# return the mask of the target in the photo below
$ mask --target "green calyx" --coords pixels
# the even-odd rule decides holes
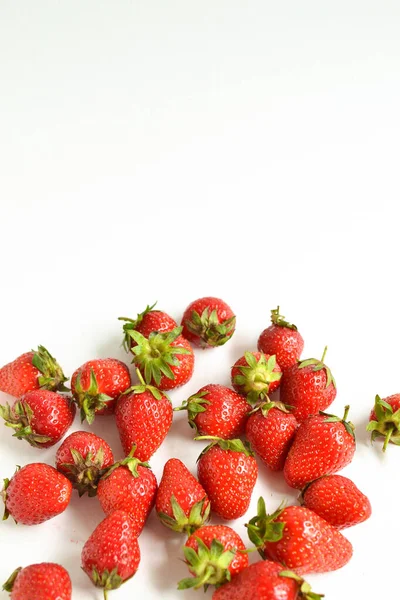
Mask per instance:
[[[324,596],[324,594],[317,594],[312,591],[311,586],[307,582],[292,571],[288,570],[284,570],[277,574],[281,577],[284,577],[292,579],[298,583],[299,589],[297,600],[321,600]]]
[[[276,325],[282,327],[291,329],[295,331],[297,331],[297,326],[286,321],[284,316],[279,313],[279,307],[280,309],[279,305],[276,309],[272,309],[271,312],[271,321],[273,325]]]
[[[90,380],[88,389],[83,389],[81,379],[81,373],[78,374],[75,384],[74,398],[80,410],[81,419],[82,423],[86,419],[89,424],[93,423],[95,417],[95,413],[105,408],[107,404],[112,398],[106,394],[99,392],[97,379],[93,369],[91,367],[90,372]]]
[[[151,393],[156,400],[160,400],[164,397],[170,400],[167,394],[161,391],[156,387],[152,385],[146,384],[140,371],[136,368],[136,373],[140,383],[137,385],[132,386],[123,392],[121,396],[133,393],[134,394],[139,394],[143,393],[147,391]]]
[[[197,589],[203,586],[206,590],[209,585],[219,586],[229,581],[231,577],[229,567],[236,553],[236,549],[225,550],[223,545],[219,540],[215,539],[211,542],[210,549],[200,538],[196,538],[198,546],[197,552],[192,548],[185,546],[183,550],[186,562],[194,577],[186,578],[182,580],[178,583],[178,589],[182,590],[190,588]]]
[[[248,456],[255,456],[251,448],[249,443],[247,441],[243,442],[239,439],[227,440],[219,438],[216,436],[198,436],[193,439],[197,441],[204,440],[210,440],[211,442],[201,453],[198,458],[197,461],[213,447],[217,445],[224,451],[229,451],[242,453]]]
[[[189,536],[195,531],[204,525],[209,520],[210,514],[210,503],[206,504],[207,500],[206,497],[193,505],[188,516],[185,513],[177,501],[173,494],[170,499],[173,517],[170,516],[162,512],[158,513],[158,516],[164,525],[176,532],[187,534]]]
[[[118,568],[116,567],[111,571],[105,570],[100,574],[96,568],[93,568],[91,578],[93,582],[96,587],[103,588],[104,592],[104,600],[107,600],[108,596],[107,592],[110,590],[114,590],[119,588],[126,580],[123,580],[121,576],[118,573]]]
[[[347,433],[355,439],[355,426],[351,421],[347,421],[348,414],[350,409],[350,405],[346,405],[343,418],[338,417],[334,415],[329,414],[322,411],[321,410],[319,414],[326,417],[325,422],[330,423],[342,423]]]
[[[267,417],[269,412],[273,407],[285,413],[289,414],[292,407],[281,402],[267,401],[257,406],[247,414],[250,415],[254,414],[257,412],[261,411],[264,417]]]
[[[245,394],[249,403],[253,405],[260,400],[267,398],[271,383],[281,379],[282,373],[274,371],[276,364],[276,356],[272,355],[267,359],[262,352],[258,360],[251,352],[245,352],[245,359],[248,366],[237,366],[239,374],[234,376],[233,380],[234,384],[241,388],[241,393]]]
[[[4,420],[6,426],[12,428],[14,432],[13,436],[21,440],[24,439],[32,446],[40,448],[44,444],[52,440],[52,437],[37,434],[32,430],[31,423],[33,415],[33,412],[28,403],[27,403],[22,400],[14,404],[12,409],[8,403],[4,405],[0,405],[0,415]]]
[[[9,484],[11,480],[9,478],[5,478],[4,480],[3,478],[3,488],[0,493],[4,504],[4,512],[2,520],[7,520],[10,514],[7,508],[7,491]],[[18,464],[14,473],[14,476],[21,468]]]
[[[368,424],[366,429],[371,432],[371,441],[373,442],[376,438],[381,437],[385,438],[382,450],[385,452],[389,443],[400,445],[400,409],[394,411],[392,406],[378,395],[376,395],[374,408],[376,416],[376,420],[371,420]]]
[[[143,462],[134,456],[136,449],[136,444],[134,444],[131,449],[129,455],[121,461],[116,462],[112,466],[105,470],[101,478],[101,479],[105,479],[109,477],[113,471],[120,467],[126,467],[136,479],[139,477],[138,466],[146,467],[146,468],[150,469],[150,466],[148,462]]]
[[[206,390],[196,393],[183,402],[181,406],[174,408],[174,411],[188,410],[188,421],[191,427],[197,431],[195,420],[198,414],[207,411],[207,406],[212,403],[205,398],[210,393]]]
[[[298,364],[298,368],[301,369],[309,366],[313,366],[313,370],[314,372],[322,370],[325,370],[326,376],[326,387],[327,389],[331,383],[336,389],[336,382],[330,370],[324,363],[325,356],[327,351],[327,346],[325,346],[323,354],[321,360],[315,359],[313,358],[302,361]]]
[[[197,311],[193,310],[190,319],[185,320],[185,325],[191,333],[199,337],[204,347],[209,346],[215,347],[224,345],[230,338],[235,330],[236,320],[235,316],[220,322],[216,310],[209,311],[209,307],[206,307],[200,316]]]
[[[62,369],[56,360],[43,345],[39,345],[37,351],[32,350],[33,354],[32,363],[39,371],[41,373],[38,377],[38,382],[40,387],[52,391],[71,391],[63,384],[69,379],[65,377]]]
[[[8,592],[12,592],[15,581],[19,573],[22,569],[22,567],[19,567],[14,571],[3,585],[2,588],[3,590]]]
[[[284,509],[284,503],[273,513],[270,515],[267,514],[264,498],[260,497],[257,506],[257,515],[250,520],[248,524],[245,525],[248,531],[248,536],[250,540],[256,547],[260,555],[263,559],[267,559],[263,548],[266,542],[276,542],[282,539],[285,526],[285,523],[275,521],[281,514]]]
[[[105,473],[106,469],[103,469],[104,451],[102,446],[94,456],[90,451],[84,458],[74,447],[70,449],[73,460],[73,464],[69,463],[63,463],[62,466],[67,471],[65,475],[71,482],[73,486],[82,497],[86,492],[90,498],[97,494],[97,489],[98,483],[103,474]]]
[[[129,332],[136,329],[140,324],[145,316],[146,315],[153,310],[157,303],[156,301],[153,305],[147,305],[144,311],[140,313],[138,313],[136,319],[132,319],[127,317],[119,317],[118,320],[125,321],[125,323],[123,326],[124,335],[123,340],[123,345],[127,353],[131,348],[131,342],[132,338]]]

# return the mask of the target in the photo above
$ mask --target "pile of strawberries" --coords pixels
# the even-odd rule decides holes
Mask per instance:
[[[63,512],[69,504],[73,487],[82,495],[96,496],[106,516],[93,532],[82,549],[82,567],[95,585],[103,589],[105,596],[135,574],[141,559],[138,539],[154,506],[161,524],[187,537],[182,553],[191,576],[179,582],[178,589],[215,586],[213,600],[318,600],[321,596],[312,592],[302,575],[337,570],[351,560],[352,546],[339,530],[365,521],[371,514],[370,502],[351,480],[336,473],[352,461],[355,451],[355,434],[345,406],[343,419],[325,412],[336,397],[336,382],[323,359],[300,360],[305,342],[295,326],[285,321],[277,309],[272,311],[272,324],[260,334],[257,351],[250,351],[238,358],[231,370],[232,389],[214,383],[204,386],[174,410],[166,392],[191,380],[195,361],[192,347],[213,348],[226,344],[235,332],[236,318],[229,306],[220,299],[208,297],[194,301],[184,312],[181,327],[168,315],[149,306],[135,319],[122,318],[125,349],[132,354],[138,380],[133,386],[128,366],[113,358],[92,360],[79,367],[71,377],[71,390],[64,385],[68,381],[58,363],[42,345],[0,369],[0,390],[17,398],[13,404],[0,406],[1,415],[16,437],[42,449],[60,442],[72,424],[78,407],[82,421],[114,414],[125,458],[117,463],[107,442],[91,432],[78,431],[66,437],[56,452],[55,467],[40,462],[23,465],[3,486],[5,513],[22,525],[37,525]],[[259,498],[257,515],[247,523],[248,537],[263,559],[249,566],[248,550],[239,535],[229,526],[207,524],[213,514],[228,521],[242,517],[247,511],[259,472],[254,454],[272,471],[282,471],[288,485],[301,491],[299,505],[281,506],[272,514],[267,514],[263,498]],[[71,600],[71,581],[65,568],[53,563],[40,563],[17,569],[4,585],[13,600]],[[210,441],[198,458],[197,480],[182,461],[171,457],[166,463],[159,485],[148,463],[167,435],[172,423],[174,411],[187,411],[189,425],[194,429],[195,439]],[[367,427],[373,438],[384,437],[384,451],[390,442],[400,445],[400,394],[382,400],[377,396]]]

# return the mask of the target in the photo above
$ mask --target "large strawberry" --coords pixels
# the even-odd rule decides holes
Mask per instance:
[[[71,379],[71,387],[74,398],[81,411],[81,421],[86,420],[90,425],[93,421],[96,415],[104,415],[113,414],[116,401],[120,394],[129,388],[131,384],[131,379],[128,367],[119,360],[111,358],[105,359],[97,359],[89,361],[84,364],[75,371]]]
[[[183,336],[195,345],[203,348],[220,346],[226,343],[231,337],[235,330],[236,318],[231,308],[222,299],[211,297],[206,297],[195,300],[187,307],[182,317]]]
[[[372,441],[380,437],[384,438],[383,451],[385,452],[389,442],[400,446],[400,394],[395,394],[382,399],[377,395],[375,399],[375,404],[374,408],[371,412],[367,430],[371,432],[371,437]]]
[[[300,357],[304,347],[304,340],[298,331],[296,326],[286,321],[284,316],[279,315],[279,305],[277,309],[271,310],[271,320],[272,324],[261,333],[258,342],[258,350],[269,355],[276,355],[276,359],[278,363],[283,371],[297,363]]]
[[[137,572],[140,561],[140,551],[135,530],[135,524],[126,512],[119,510],[107,517],[98,525],[83,547],[81,557],[83,569],[95,586],[104,589],[104,599],[107,600],[109,590],[117,589]]]
[[[71,581],[68,572],[61,565],[53,563],[41,563],[30,565],[24,568],[19,568],[15,570],[3,586],[3,590],[10,592],[11,600],[71,600],[72,588]]]
[[[97,491],[97,487],[100,477],[104,474],[106,469],[114,463],[114,459],[112,451],[109,445],[103,439],[92,433],[84,431],[77,431],[68,436],[57,450],[56,457],[56,468],[66,476],[71,482],[74,488],[78,490],[80,496],[87,492],[90,497],[96,495]]]
[[[184,554],[189,570],[193,576],[180,581],[178,585],[179,590],[190,588],[198,589],[203,586],[213,585],[218,586],[228,581],[235,575],[248,566],[248,556],[243,542],[239,535],[229,527],[221,525],[208,525],[196,530],[188,539],[184,547]]]
[[[66,391],[68,389],[63,385],[67,380],[60,366],[54,357],[42,346],[38,346],[38,350],[25,353],[10,363],[3,366],[0,370],[0,391],[4,392],[18,398],[30,391],[42,388],[50,390]]]
[[[162,523],[171,529],[178,532],[184,532],[189,535],[208,521],[210,510],[210,502],[204,489],[183,463],[178,458],[171,458],[165,464],[162,477],[159,486],[156,499],[156,511]]]
[[[232,385],[237,392],[246,396],[249,403],[254,404],[260,400],[264,399],[279,387],[282,374],[280,366],[276,361],[275,355],[266,355],[260,352],[245,352],[244,356],[240,357],[233,366],[231,372]]]
[[[137,331],[147,338],[153,332],[163,333],[171,331],[177,327],[176,321],[165,312],[157,310],[153,310],[157,303],[155,303],[151,306],[148,305],[142,313],[138,313],[136,319],[132,319],[127,317],[119,317],[119,320],[125,321],[123,328],[124,334],[123,345],[127,351],[136,344],[133,338],[128,332],[133,330]]]
[[[344,468],[353,458],[355,451],[355,444],[354,427],[351,423],[346,421],[350,406],[346,406],[343,419],[323,413],[309,417],[299,427],[287,457],[284,468],[284,475],[287,483],[292,487],[301,489],[307,484],[322,476],[334,473]]]
[[[222,440],[215,437],[211,444],[204,449],[198,460],[198,479],[209,497],[212,512],[225,519],[229,520],[238,518],[244,515],[248,508],[258,472],[256,460],[248,445],[239,439],[231,440]],[[211,435],[195,439],[212,439]]]
[[[313,512],[305,507],[295,506],[279,509],[271,515],[267,515],[264,501],[261,497],[258,502],[258,514],[247,525],[249,538],[256,546],[262,558],[283,563],[289,569],[293,569],[297,574],[314,573],[321,573],[336,570],[348,563],[352,555],[352,547],[350,543],[339,531]]]
[[[16,522],[26,525],[32,525],[39,524],[58,515],[66,509],[70,501],[72,486],[69,480],[61,473],[49,465],[42,463],[32,463],[20,468],[18,467],[12,478],[4,480],[4,488],[2,494],[5,505],[4,519],[11,515]]]

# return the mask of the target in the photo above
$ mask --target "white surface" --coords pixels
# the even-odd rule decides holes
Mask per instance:
[[[229,382],[229,367],[244,349],[251,349],[277,303],[298,324],[306,340],[305,357],[320,355],[325,344],[329,345],[327,360],[338,382],[338,397],[331,410],[341,413],[344,403],[352,404],[351,416],[358,428],[358,447],[354,463],[344,471],[371,497],[374,513],[370,521],[345,533],[354,544],[354,559],[342,571],[309,579],[329,600],[392,597],[392,578],[374,575],[398,571],[398,506],[400,449],[391,445],[385,457],[368,445],[364,428],[375,393],[386,395],[399,391],[398,221],[395,214],[399,196],[400,8],[398,2],[342,0],[337,2],[205,1],[1,1],[0,6],[0,182],[1,330],[0,365],[41,342],[57,356],[68,374],[89,358],[112,356],[123,358],[118,315],[134,315],[152,301],[178,318],[192,299],[207,294],[222,296],[235,309],[239,324],[234,339],[221,349],[196,353],[196,372],[191,382],[171,395],[176,405],[207,382]],[[15,526],[11,519],[0,526],[1,581],[17,566],[45,560],[59,561],[72,573],[74,600],[101,598],[79,567],[81,547],[102,516],[96,500],[74,497],[65,514],[39,527]],[[143,558],[137,576],[109,598],[196,598],[196,592],[175,592],[176,581],[187,573],[179,558],[182,540],[162,528],[153,515],[140,541]],[[177,455],[193,469],[201,444],[192,442],[184,414],[178,413],[165,444],[150,462],[159,479],[166,458]],[[1,477],[11,476],[15,465],[37,460],[53,463],[55,448],[39,452],[12,438],[9,430],[0,426]],[[283,497],[294,498],[280,478],[262,469],[248,517],[252,515],[260,492],[273,510]],[[98,419],[92,430],[108,439],[118,457],[122,454],[112,418]],[[244,535],[245,517],[233,526]]]

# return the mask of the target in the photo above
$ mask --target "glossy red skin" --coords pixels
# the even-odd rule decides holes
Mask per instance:
[[[200,389],[198,393],[205,391],[208,392],[204,399],[211,404],[203,404],[205,412],[198,413],[194,420],[199,435],[209,435],[216,436],[223,439],[233,439],[238,437],[244,433],[249,411],[252,409],[243,396],[227,387],[216,384],[209,384]]]
[[[120,437],[122,446],[126,456],[129,454],[134,444],[136,444],[135,457],[143,462],[148,461],[163,442],[172,424],[173,412],[171,403],[167,397],[163,395],[161,399],[157,400],[150,391],[146,391],[138,394],[132,392],[121,396],[117,403],[115,413],[116,422]]]
[[[283,371],[297,363],[304,348],[304,341],[301,335],[298,331],[285,327],[272,324],[261,333],[258,342],[258,350],[265,354],[276,355],[276,359],[282,370]]]
[[[382,399],[384,400],[384,401],[392,406],[393,412],[394,413],[400,409],[400,394],[395,394],[390,396]],[[375,411],[375,409],[372,409],[369,420],[378,420]]]
[[[234,530],[227,526],[221,525],[205,525],[194,532],[188,539],[185,546],[192,548],[197,552],[198,546],[197,538],[203,541],[208,548],[210,548],[212,542],[215,538],[223,545],[225,550],[229,550],[233,549],[240,550],[246,550],[245,546],[241,538]],[[237,552],[228,568],[232,576],[237,574],[249,565],[248,554]]]
[[[18,470],[11,479],[6,492],[6,507],[10,514],[17,523],[28,525],[36,525],[51,519],[64,511],[70,502],[72,486],[69,480],[61,473],[49,465],[42,463],[31,463]]]
[[[244,355],[237,360],[232,368],[231,373],[231,379],[233,388],[239,393],[244,393],[241,385],[234,384],[234,378],[241,373],[238,367],[244,366],[248,366]],[[280,385],[281,380],[277,380],[270,383],[269,388],[269,393],[271,393],[278,389]],[[279,363],[277,362],[272,372],[282,373]],[[262,352],[252,352],[253,356],[255,357],[257,361],[261,358]],[[267,362],[270,357],[270,355],[266,354],[265,357]]]
[[[356,486],[351,480],[340,475],[330,475],[319,479],[308,486],[303,494],[303,504],[338,529],[343,529],[363,522],[371,516],[371,505],[368,499]]]
[[[17,398],[18,398],[30,391],[38,389],[40,388],[38,378],[41,374],[39,370],[31,363],[35,353],[31,351],[23,354],[12,362],[7,364],[0,369],[0,391],[1,391]]]
[[[174,517],[171,505],[171,496],[174,496],[187,517],[189,516],[191,508],[197,503],[205,499],[203,507],[203,514],[209,503],[207,495],[203,487],[180,460],[175,458],[170,458],[165,464],[162,477],[159,486],[156,499],[156,513],[164,513],[171,517]]]
[[[100,468],[106,468],[110,466],[114,463],[114,459],[112,451],[107,442],[98,436],[90,432],[84,431],[78,431],[69,435],[59,447],[56,454],[56,468],[61,472],[68,475],[69,471],[68,468],[64,467],[63,464],[75,465],[71,452],[71,448],[79,452],[84,459],[86,458],[89,453],[95,458],[98,452],[102,447],[104,453],[103,460]]]
[[[326,422],[327,417],[323,415],[314,415],[303,422],[298,429],[284,466],[284,474],[287,484],[294,488],[301,489],[307,484],[324,475],[333,474],[342,469],[352,461],[355,451],[355,440],[346,430],[342,422]]]
[[[183,315],[181,325],[183,326],[182,335],[194,345],[204,348],[209,347],[198,335],[196,335],[189,330],[186,325],[186,321],[191,319],[193,310],[195,311],[201,316],[204,310],[208,307],[210,315],[212,311],[216,310],[219,323],[227,320],[235,316],[231,308],[221,299],[213,297],[205,297],[193,301],[186,309]],[[228,334],[230,338],[233,335],[235,328]]]
[[[280,410],[277,408],[271,408],[265,417],[260,409],[248,418],[246,429],[246,436],[252,448],[260,457],[264,463],[273,471],[279,471],[283,470],[286,458],[298,427],[298,423],[293,415]]]
[[[154,310],[144,315],[142,320],[135,328],[135,330],[142,334],[147,339],[152,332],[156,332],[163,333],[171,331],[177,327],[176,321],[166,313],[162,311]],[[135,347],[136,343],[131,337],[131,347]]]
[[[195,360],[193,350],[189,342],[180,334],[171,344],[172,347],[182,347],[189,350],[190,354],[175,354],[179,364],[175,366],[170,364],[170,367],[174,375],[174,379],[170,379],[163,374],[159,384],[152,379],[151,384],[160,390],[165,391],[170,390],[185,384],[190,380],[193,374]],[[141,372],[144,378],[144,368],[137,363],[136,366]]]
[[[11,600],[29,600],[34,598],[36,600],[71,600],[72,590],[71,580],[67,571],[60,565],[53,563],[41,563],[27,566],[20,571],[15,580],[12,591],[10,596]]]

